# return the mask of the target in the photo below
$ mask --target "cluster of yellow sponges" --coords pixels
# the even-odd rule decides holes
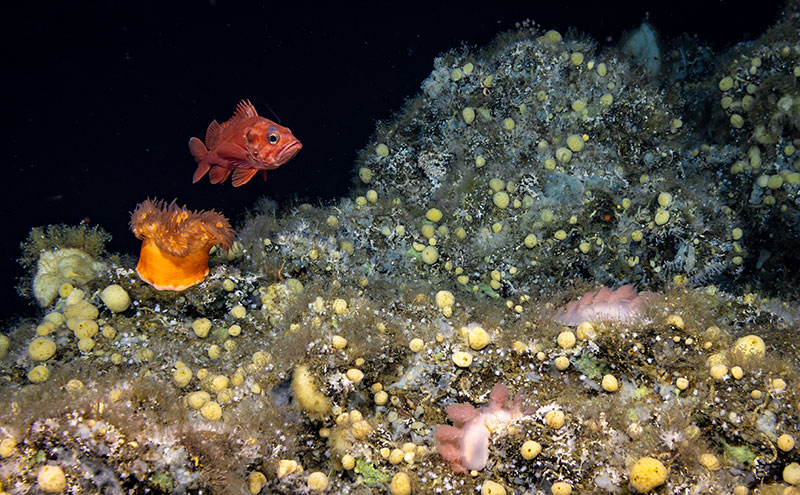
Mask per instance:
[[[95,338],[100,331],[99,309],[88,299],[85,291],[74,287],[66,282],[57,289],[62,302],[58,310],[48,313],[36,328],[37,337],[31,340],[28,345],[28,356],[36,365],[29,370],[28,377],[32,383],[42,383],[50,377],[51,370],[46,366],[46,362],[56,355],[58,349],[55,339],[50,335],[55,335],[65,325],[76,340],[78,350],[82,353],[92,353],[96,344]],[[121,286],[115,284],[107,287],[100,293],[99,297],[112,312],[123,312],[130,306],[131,300],[127,293]],[[105,325],[102,334],[106,339],[115,339],[116,333],[113,327]]]

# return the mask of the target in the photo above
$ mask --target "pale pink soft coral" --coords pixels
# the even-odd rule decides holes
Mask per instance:
[[[507,387],[497,383],[490,393],[488,406],[477,409],[468,403],[461,403],[449,406],[446,410],[448,416],[453,422],[455,426],[441,425],[437,426],[434,432],[437,450],[443,458],[449,462],[452,469],[458,473],[465,473],[469,470],[479,470],[486,466],[488,458],[489,437],[491,433],[517,419],[523,416],[518,396],[509,400]]]
[[[637,315],[647,301],[652,299],[655,294],[650,292],[637,293],[636,289],[631,285],[624,285],[615,291],[604,287],[586,294],[578,300],[570,302],[555,318],[558,322],[571,326],[576,326],[585,321],[592,322],[602,320],[627,320]]]

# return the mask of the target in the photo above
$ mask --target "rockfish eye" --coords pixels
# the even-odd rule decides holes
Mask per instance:
[[[277,134],[273,133],[271,134],[269,134],[268,139],[270,144],[276,144],[279,142],[280,138]]]

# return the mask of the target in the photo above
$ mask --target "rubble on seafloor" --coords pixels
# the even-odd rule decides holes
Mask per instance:
[[[414,493],[551,494],[586,493],[798,493],[800,417],[797,281],[795,252],[764,245],[770,234],[780,246],[797,245],[798,182],[800,44],[797,12],[789,8],[780,22],[760,39],[738,47],[691,77],[670,68],[677,55],[664,52],[665,88],[615,49],[598,52],[594,40],[524,25],[479,51],[455,50],[437,59],[433,73],[395,119],[379,124],[373,143],[360,153],[354,195],[329,206],[301,205],[278,213],[265,201],[239,229],[232,250],[212,252],[211,274],[203,283],[181,292],[158,291],[138,279],[133,261],[104,253],[105,234],[82,226],[35,229],[23,250],[42,315],[11,325],[0,339],[0,482],[5,493]],[[485,467],[458,474],[436,450],[433,430],[456,416],[446,410],[457,403],[485,407],[496,384],[522,400],[514,417],[492,425]],[[623,319],[564,325],[560,311],[597,286],[625,283],[654,293]],[[713,134],[684,110],[691,100],[714,101]]]

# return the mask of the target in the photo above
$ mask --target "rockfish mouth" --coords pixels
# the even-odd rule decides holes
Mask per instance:
[[[302,147],[302,142],[296,141],[291,144],[280,150],[279,154],[278,152],[276,163],[282,164],[293,158]]]

